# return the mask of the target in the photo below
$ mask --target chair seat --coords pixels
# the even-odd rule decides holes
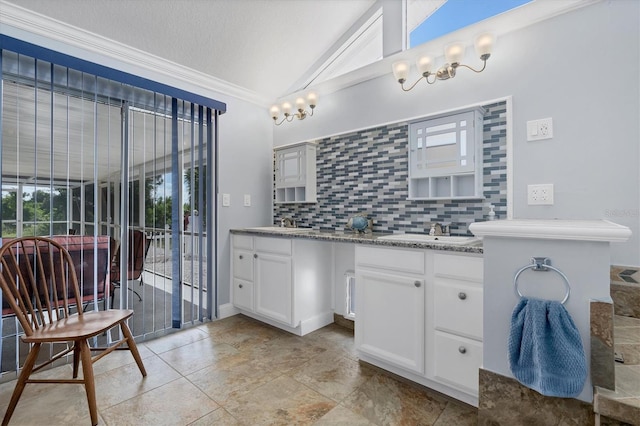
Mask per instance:
[[[111,328],[116,324],[132,316],[134,312],[133,310],[107,310],[105,311],[97,311],[84,313],[81,317],[77,314],[45,326],[35,330],[31,336],[23,336],[22,340],[27,343],[62,342],[90,338],[102,333]]]

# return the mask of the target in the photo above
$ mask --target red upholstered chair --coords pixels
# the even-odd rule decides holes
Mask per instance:
[[[81,301],[87,308],[94,299],[105,301],[104,310],[107,306],[107,297],[110,293],[107,288],[107,275],[110,264],[110,259],[115,247],[111,244],[112,239],[107,236],[90,236],[60,235],[49,237],[53,240],[61,244],[69,253],[73,261],[80,288]],[[2,305],[2,316],[15,315],[7,301],[3,300]],[[76,304],[77,300],[71,300],[72,305]],[[11,256],[7,252],[4,256]]]
[[[139,280],[140,286],[144,285],[142,274],[144,270],[145,260],[147,254],[150,246],[151,240],[146,237],[145,233],[139,230],[129,230],[128,252],[127,271],[126,281]],[[113,298],[115,289],[121,286],[122,277],[121,276],[121,247],[119,244],[115,251],[111,265],[110,278],[112,284],[111,289],[111,303],[113,308]],[[141,302],[142,298],[138,292],[133,289],[126,287],[137,296]]]
[[[133,315],[133,310],[108,310],[83,312],[81,305],[84,296],[78,283],[77,266],[69,252],[61,242],[46,237],[25,237],[8,241],[0,249],[0,285],[4,300],[16,316],[24,332],[21,340],[32,347],[25,361],[4,417],[2,424],[8,424],[26,385],[34,383],[79,383],[85,386],[92,425],[98,425],[98,418],[93,363],[123,345],[130,351],[142,375],[146,377],[146,372],[132,335],[125,321]],[[31,374],[59,359],[73,352],[73,379],[30,379]],[[88,340],[118,326],[125,337],[106,348],[89,348]],[[42,344],[67,343],[66,349],[39,365],[35,366]],[[82,363],[83,378],[78,379],[78,369]],[[92,357],[92,351],[100,351],[98,355]]]

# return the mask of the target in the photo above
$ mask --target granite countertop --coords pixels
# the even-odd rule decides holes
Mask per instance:
[[[284,228],[280,230],[275,227],[265,227],[265,229],[253,228],[232,229],[230,232],[237,235],[245,235],[277,237],[296,239],[310,239],[324,241],[364,244],[391,247],[414,248],[471,253],[483,253],[482,241],[478,240],[470,244],[461,245],[433,242],[424,242],[400,241],[377,239],[383,236],[392,235],[389,233],[357,233],[350,231],[331,231],[317,230],[302,228],[295,228],[295,232],[288,228]]]

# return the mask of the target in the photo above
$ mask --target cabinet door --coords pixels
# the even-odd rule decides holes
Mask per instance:
[[[304,185],[305,181],[305,152],[303,148],[295,148],[286,150],[278,151],[276,155],[276,186],[279,187],[284,186],[284,187]]]
[[[252,311],[254,310],[254,297],[253,293],[254,291],[252,282],[240,280],[235,278],[232,280],[233,284],[233,303],[236,307],[247,310]]]
[[[254,273],[253,268],[253,253],[250,251],[239,249],[233,249],[233,277],[246,281],[253,281],[253,277]]]
[[[406,369],[422,374],[424,370],[424,341],[425,283],[423,279],[387,274],[381,272],[366,270],[356,270],[356,286],[357,290],[356,305],[357,318],[355,326],[356,347],[364,353]]]
[[[291,257],[257,252],[255,259],[256,274],[254,283],[255,287],[255,303],[256,312],[274,320],[291,325],[292,319],[292,268]]]
[[[435,352],[432,360],[434,367],[434,378],[438,381],[454,385],[462,388],[476,395],[478,394],[478,382],[479,369],[482,364],[482,343],[451,334],[447,333],[436,332],[435,337]]]

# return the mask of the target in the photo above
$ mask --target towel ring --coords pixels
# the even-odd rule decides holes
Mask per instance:
[[[569,297],[571,288],[567,277],[562,271],[550,265],[550,259],[545,257],[532,257],[531,260],[531,264],[523,267],[516,272],[514,279],[514,288],[516,293],[519,298],[524,298],[523,294],[519,291],[518,284],[518,278],[522,272],[528,269],[532,269],[535,271],[545,271],[552,270],[559,274],[563,278],[566,292],[561,304],[565,304]]]

